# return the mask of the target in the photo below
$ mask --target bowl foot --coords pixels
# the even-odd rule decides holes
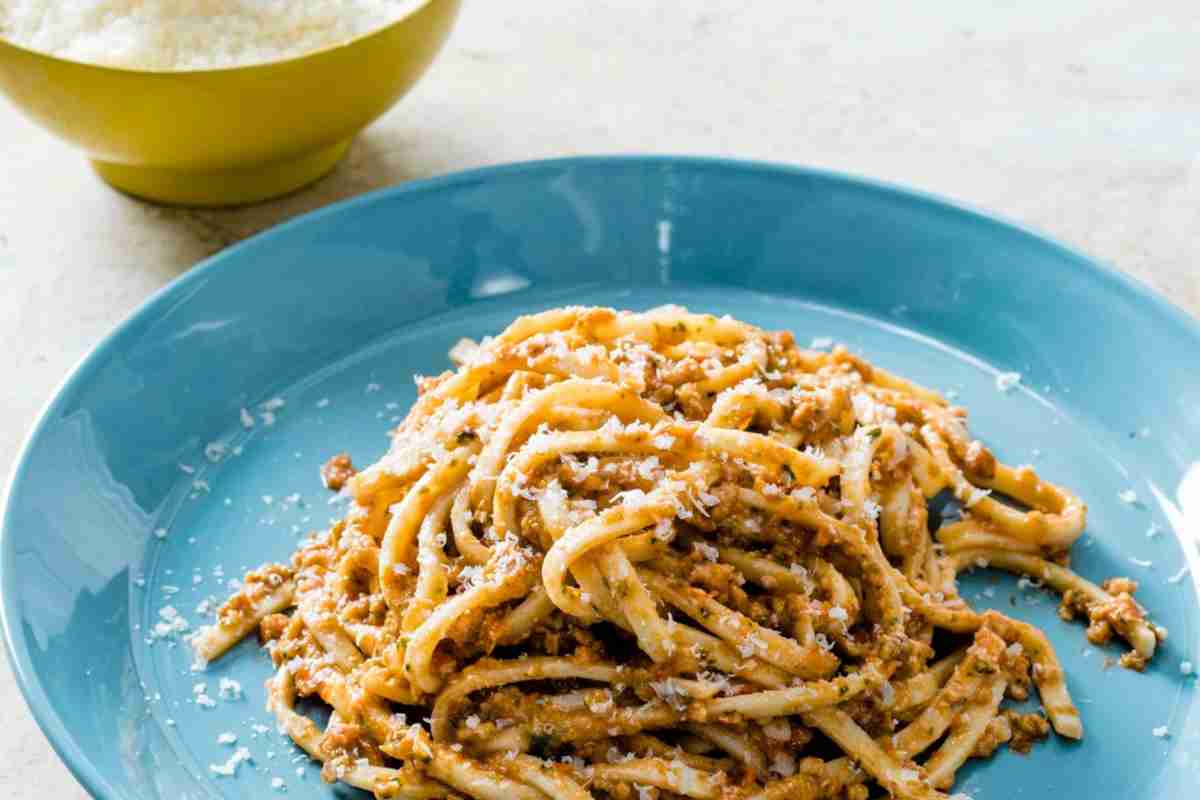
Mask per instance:
[[[153,167],[94,160],[92,166],[102,179],[118,190],[146,200],[173,205],[208,207],[250,204],[283,195],[303,187],[328,173],[346,153],[351,137],[328,146],[270,163],[217,170],[194,170]]]

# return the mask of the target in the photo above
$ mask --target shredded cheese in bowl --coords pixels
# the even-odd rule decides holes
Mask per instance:
[[[426,0],[309,0],[300,3],[287,0],[8,0],[0,5],[0,37],[24,47],[70,60],[124,68],[159,71],[188,71],[252,65],[296,57],[348,41],[388,25],[423,4]]]

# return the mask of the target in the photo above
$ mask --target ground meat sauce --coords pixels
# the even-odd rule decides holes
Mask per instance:
[[[356,473],[355,469],[348,454],[342,453],[330,458],[321,468],[320,472],[324,486],[333,491],[340,491]]]

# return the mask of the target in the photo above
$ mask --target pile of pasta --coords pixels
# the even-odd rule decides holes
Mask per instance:
[[[758,800],[868,796],[872,781],[897,798],[942,798],[967,758],[987,756],[1003,743],[1020,750],[1049,732],[1078,739],[1083,729],[1054,650],[1040,630],[995,611],[973,611],[955,588],[959,571],[989,566],[1022,574],[1063,594],[1062,615],[1086,617],[1092,642],[1120,636],[1132,647],[1122,663],[1140,669],[1166,632],[1148,622],[1127,578],[1096,585],[1070,571],[1067,552],[1085,526],[1085,505],[1073,494],[1041,479],[1030,467],[1006,467],[967,432],[964,409],[839,347],[827,352],[798,347],[790,333],[769,333],[742,322],[665,307],[642,313],[568,307],[519,318],[497,337],[453,348],[458,370],[418,380],[419,397],[382,459],[360,473],[342,456],[324,474],[350,498],[345,518],[305,541],[289,562],[258,568],[192,643],[200,658],[213,659],[256,629],[277,668],[269,683],[269,706],[296,744],[324,765],[322,774],[388,798],[474,797],[483,800],[688,797]],[[332,710],[323,728],[296,709],[297,697],[318,699]],[[1027,698],[1035,686],[1045,713],[1018,713],[1003,702]]]

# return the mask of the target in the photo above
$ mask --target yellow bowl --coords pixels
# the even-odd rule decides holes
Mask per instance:
[[[30,117],[86,151],[100,177],[119,189],[147,199],[174,204],[205,206],[251,203],[286,193],[322,177],[343,156],[353,136],[397,101],[422,75],[446,40],[462,0],[430,0],[390,25],[346,43],[287,60],[256,65],[197,71],[161,72],[106,67],[61,59],[0,40],[0,88]]]

